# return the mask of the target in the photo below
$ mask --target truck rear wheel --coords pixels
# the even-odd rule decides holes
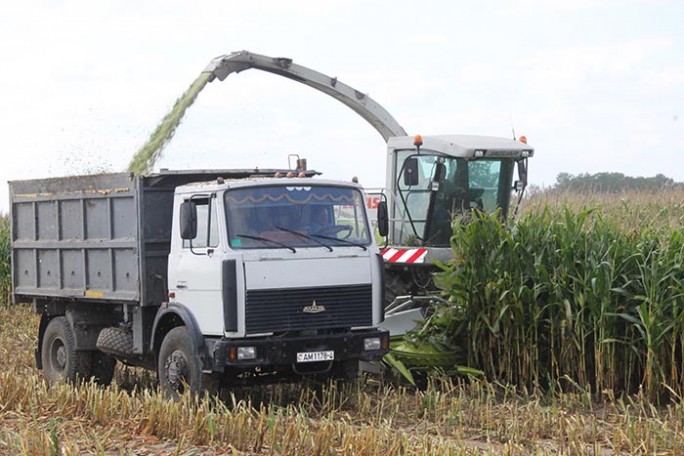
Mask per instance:
[[[65,317],[54,317],[48,324],[42,339],[41,356],[44,377],[52,385],[63,381],[74,382],[80,379],[86,379],[90,376],[91,368],[91,351],[76,351],[73,330]]]
[[[189,336],[185,326],[179,326],[172,329],[167,333],[162,342],[158,358],[158,377],[160,387],[165,396],[176,400],[187,390],[194,394],[199,394],[205,391],[214,394],[219,382],[213,374],[203,374],[201,360],[193,351]]]

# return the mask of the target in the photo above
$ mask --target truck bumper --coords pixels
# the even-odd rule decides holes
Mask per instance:
[[[371,361],[379,359],[389,351],[389,332],[385,330],[371,329],[331,334],[283,337],[277,336],[271,336],[260,338],[236,339],[222,339],[216,342],[210,350],[213,355],[213,371],[222,371],[227,367],[238,367],[245,368],[261,366],[294,365],[298,364],[298,353],[334,353],[332,361],[357,360]],[[254,347],[255,357],[251,359],[240,359],[238,348]],[[366,349],[366,340],[379,338],[379,349]]]

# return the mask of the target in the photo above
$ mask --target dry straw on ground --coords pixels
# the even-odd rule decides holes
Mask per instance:
[[[123,375],[119,372],[114,386],[104,389],[91,384],[77,386],[65,385],[49,388],[33,365],[32,353],[38,321],[28,305],[2,307],[0,319],[0,453],[34,455],[78,455],[89,454],[116,455],[217,455],[221,454],[308,455],[420,455],[635,454],[677,454],[684,451],[684,406],[674,404],[656,409],[641,399],[607,399],[599,405],[586,392],[540,397],[512,388],[483,383],[457,384],[447,381],[436,381],[425,391],[412,391],[378,383],[377,379],[369,379],[358,388],[341,391],[330,385],[318,390],[295,384],[224,391],[222,402],[207,398],[195,400],[187,396],[177,403],[164,400],[154,389],[153,383],[143,379],[138,388],[121,387]]]

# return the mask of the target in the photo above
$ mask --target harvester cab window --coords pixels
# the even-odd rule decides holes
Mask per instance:
[[[514,165],[512,161],[503,159],[467,159],[426,153],[418,154],[411,150],[398,152],[394,213],[391,216],[394,223],[394,242],[407,244],[420,243],[427,245],[448,247],[451,234],[451,224],[454,217],[463,216],[468,217],[473,210],[491,213],[500,208],[505,212],[508,208],[511,193],[512,177]],[[402,175],[404,170],[403,164],[408,157],[418,159],[418,185],[407,185]]]

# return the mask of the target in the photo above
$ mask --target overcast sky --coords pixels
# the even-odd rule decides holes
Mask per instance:
[[[680,0],[460,1],[270,1],[34,1],[0,2],[0,153],[0,213],[9,210],[6,181],[104,171],[122,171],[172,105],[213,57],[242,49],[271,56],[289,57],[299,64],[333,76],[377,100],[411,134],[478,134],[498,136],[526,135],[536,154],[530,162],[530,182],[542,186],[552,186],[558,173],[620,172],[633,176],[653,176],[659,173],[684,182],[684,2]],[[367,187],[384,186],[385,146],[379,134],[355,113],[335,100],[295,82],[252,69],[209,84],[188,113],[156,168],[286,167],[290,153],[300,155],[328,178],[349,179],[356,174]]]

